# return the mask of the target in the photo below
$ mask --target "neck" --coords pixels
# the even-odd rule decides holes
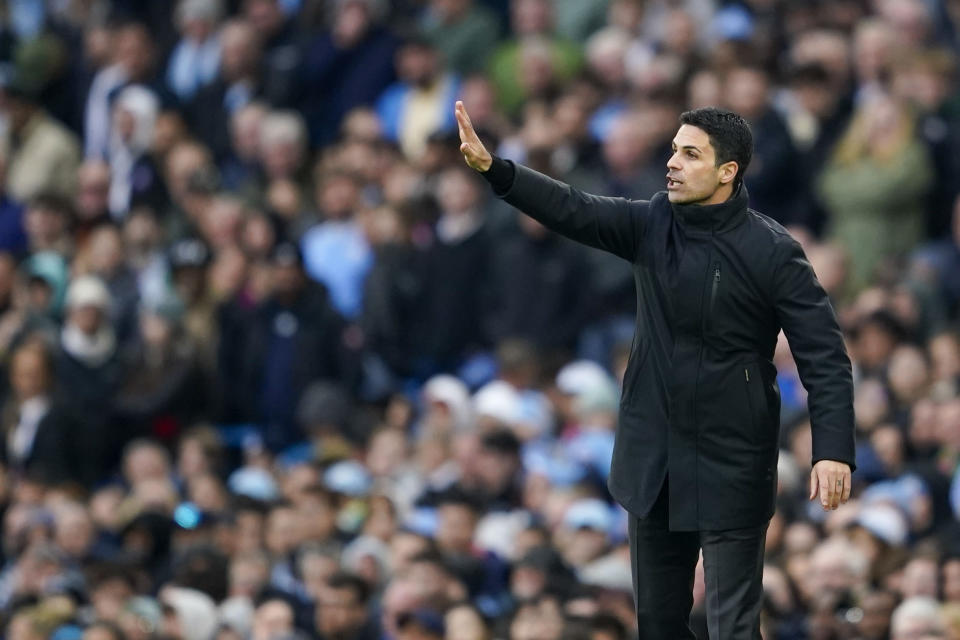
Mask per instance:
[[[730,199],[733,194],[733,188],[731,183],[720,187],[707,199],[695,204],[706,205],[710,205],[719,204]]]

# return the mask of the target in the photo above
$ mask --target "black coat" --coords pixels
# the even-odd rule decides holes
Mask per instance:
[[[235,395],[227,403],[241,412],[240,418],[265,426],[267,445],[278,449],[297,441],[301,436],[294,419],[300,395],[310,383],[319,380],[335,381],[350,389],[354,387],[357,375],[354,351],[345,343],[346,324],[332,305],[326,290],[322,285],[307,283],[294,301],[286,304],[275,298],[269,299],[250,313],[236,315],[222,333],[220,364],[236,368],[222,369],[221,389]]]
[[[672,205],[663,191],[647,202],[588,195],[519,165],[512,184],[502,198],[568,238],[614,253],[632,263],[637,295],[636,329],[625,377],[609,485],[613,496],[639,518],[647,515],[669,473],[670,530],[717,530],[760,525],[773,515],[776,490],[780,402],[772,356],[781,327],[785,332],[809,397],[813,440],[813,461],[832,459],[854,465],[854,429],[851,367],[833,310],[799,244],[777,222],[748,208],[746,188],[724,203],[708,206]]]
[[[52,406],[40,420],[30,449],[24,460],[13,460],[8,447],[8,431],[4,432],[0,441],[0,460],[7,466],[30,477],[52,484],[84,480],[77,471],[75,441],[79,439],[75,422],[59,403],[53,402]],[[16,428],[14,423],[7,425],[8,429]]]
[[[498,247],[496,260],[490,262],[495,295],[491,326],[495,342],[509,338],[524,338],[543,348],[574,348],[578,334],[586,322],[586,317],[593,301],[584,249],[552,233],[536,239],[520,232],[507,239]]]

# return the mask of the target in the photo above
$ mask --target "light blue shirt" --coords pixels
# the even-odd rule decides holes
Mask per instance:
[[[203,42],[199,44],[186,38],[180,40],[171,54],[167,72],[167,83],[172,91],[182,100],[188,100],[201,88],[209,84],[216,78],[219,71],[220,59],[220,45],[219,38],[214,35],[209,37]]]
[[[310,277],[326,286],[336,309],[347,319],[355,319],[362,310],[364,282],[373,262],[373,253],[360,227],[352,221],[327,221],[314,226],[305,233],[301,242],[305,269]]]

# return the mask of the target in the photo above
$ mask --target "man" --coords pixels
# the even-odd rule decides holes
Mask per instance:
[[[0,117],[7,121],[6,131],[0,137],[0,152],[6,159],[5,192],[16,201],[25,202],[46,193],[68,198],[74,194],[76,171],[80,161],[80,147],[75,135],[46,111],[41,100],[42,82],[31,76],[31,69],[4,65],[0,70]]]
[[[320,589],[314,613],[315,627],[322,640],[371,640],[377,636],[372,620],[368,614],[368,605],[370,601],[370,588],[363,578],[346,572],[338,572],[329,578]]]
[[[491,156],[477,136],[461,102],[455,106],[465,161],[489,180],[499,196],[548,227],[575,240],[613,253],[632,262],[638,305],[635,335],[625,376],[609,486],[614,497],[631,513],[629,527],[638,619],[643,638],[694,638],[688,624],[695,567],[702,547],[706,577],[709,636],[726,640],[759,639],[762,563],[766,528],[775,505],[779,399],[772,358],[779,331],[784,329],[809,397],[813,440],[810,499],[818,494],[824,509],[834,509],[849,498],[854,452],[851,368],[833,310],[799,244],[776,222],[747,208],[748,196],[741,183],[752,153],[752,135],[742,117],[712,107],[683,113],[667,167],[667,190],[646,201],[592,196],[513,163]]]

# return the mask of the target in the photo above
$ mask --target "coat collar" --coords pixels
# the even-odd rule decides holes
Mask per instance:
[[[746,187],[742,183],[740,187],[726,202],[710,205],[684,204],[670,204],[675,216],[685,226],[704,231],[722,231],[734,227],[744,218],[748,205],[749,199]]]

